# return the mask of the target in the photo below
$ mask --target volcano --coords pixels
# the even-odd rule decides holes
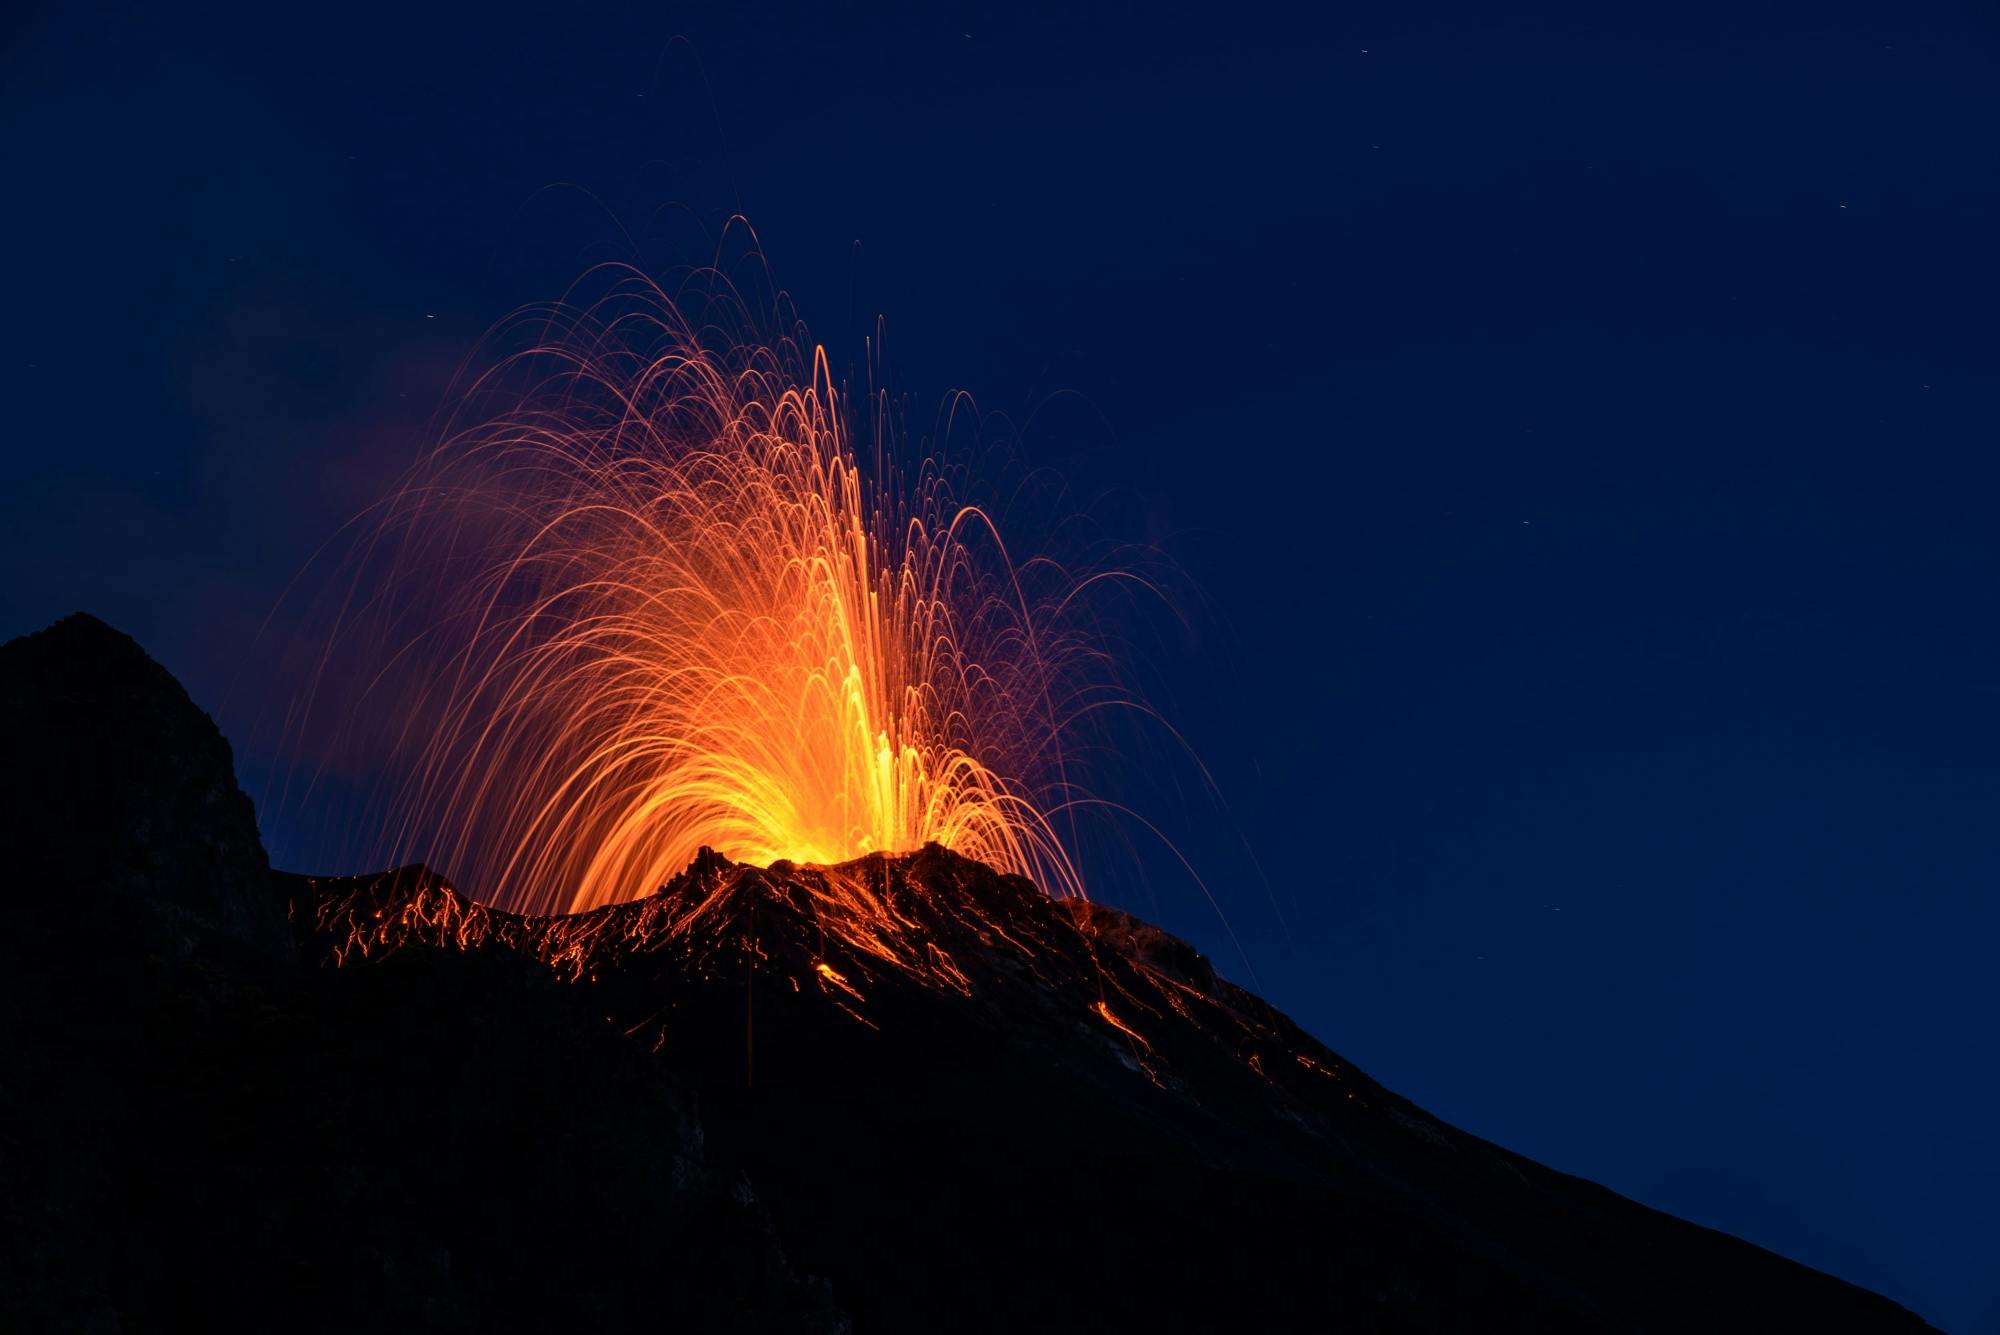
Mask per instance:
[[[25,1329],[208,1326],[809,1330],[1132,1329],[1687,1331],[1921,1331],[1929,1327],[1892,1302],[1736,1239],[1657,1212],[1457,1130],[1381,1086],[1171,935],[1107,906],[1061,898],[937,846],[830,866],[742,866],[707,850],[649,897],[569,916],[512,915],[473,901],[426,867],[330,879],[270,871],[222,737],[167,673],[103,623],[79,616],[0,648],[6,803],[22,892],[1,978],[13,1020],[0,1035],[0,1323]]]

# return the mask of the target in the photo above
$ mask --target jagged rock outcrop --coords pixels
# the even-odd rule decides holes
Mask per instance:
[[[14,898],[0,954],[0,1330],[709,1330],[830,1333],[847,1329],[824,1284],[797,1276],[750,1178],[712,1148],[691,1089],[541,966],[500,950],[406,950],[384,968],[330,971],[300,964],[225,743],[173,680],[124,636],[81,616],[0,647],[0,724]]]
[[[289,954],[289,937],[270,900],[268,863],[250,801],[237,784],[230,745],[177,681],[128,636],[81,612],[0,647],[0,796],[13,872],[39,895],[112,894],[134,902],[159,919],[182,951],[225,943],[276,954]]]

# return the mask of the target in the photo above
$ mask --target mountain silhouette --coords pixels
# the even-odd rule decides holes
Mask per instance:
[[[1921,1331],[1929,1328],[1895,1303],[1739,1240],[1663,1214],[1459,1131],[1382,1087],[1171,935],[1111,907],[1062,899],[936,846],[829,867],[739,865],[709,851],[650,897],[569,917],[521,917],[475,902],[421,865],[359,878],[270,873],[221,736],[166,673],[117,631],[79,616],[0,648],[0,710],[23,918],[0,946],[11,1023],[0,1040],[0,1323],[25,1329],[252,1324],[310,1328],[859,1330],[1186,1329],[1449,1331]]]

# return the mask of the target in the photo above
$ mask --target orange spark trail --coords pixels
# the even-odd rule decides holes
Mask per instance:
[[[1048,560],[1014,564],[986,510],[956,501],[935,458],[898,471],[886,402],[863,400],[872,469],[859,465],[852,437],[857,406],[804,336],[763,338],[732,291],[708,298],[696,320],[645,279],[626,270],[603,301],[534,311],[535,344],[504,358],[474,383],[456,424],[387,507],[371,553],[387,562],[372,594],[397,625],[394,673],[414,682],[399,744],[407,776],[394,800],[394,860],[425,856],[479,896],[533,914],[581,910],[651,894],[709,845],[737,862],[832,864],[934,842],[1066,896],[1084,890],[1060,816],[1077,802],[1064,751],[1076,722],[1125,699],[1075,594],[1108,572],[1065,573]]]

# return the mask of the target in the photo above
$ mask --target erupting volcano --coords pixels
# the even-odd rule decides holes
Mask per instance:
[[[377,516],[358,563],[361,612],[345,617],[330,653],[387,645],[385,675],[403,683],[387,852],[438,861],[478,895],[530,912],[575,911],[647,895],[710,846],[739,861],[828,864],[935,843],[1068,896],[1083,889],[1068,833],[1084,803],[1068,753],[1108,710],[1137,707],[1093,624],[1091,601],[1109,583],[1146,584],[1135,572],[1102,565],[1075,572],[1044,555],[1014,560],[988,508],[956,498],[951,462],[935,454],[907,466],[887,393],[849,393],[794,320],[779,337],[712,271],[674,301],[639,274],[611,269],[598,299],[521,313],[495,337],[520,342],[473,381],[444,437]]]
[[[1548,1169],[1455,1129],[1385,1089],[1168,934],[1082,897],[1060,897],[937,846],[825,867],[746,866],[706,852],[646,897],[578,913],[520,914],[479,903],[421,867],[351,879],[272,874],[216,728],[134,643],[83,616],[0,649],[0,796],[18,819],[27,885],[0,945],[0,1069],[39,1097],[0,1101],[0,1325],[255,1329],[291,1313],[305,1329],[870,1331],[1181,1329],[1922,1331],[1923,1324],[1886,1300]]]
[[[1073,828],[1079,811],[1118,809],[1083,781],[1109,717],[1147,718],[1088,604],[1101,591],[1155,586],[1115,561],[1013,560],[990,509],[958,500],[941,449],[905,470],[886,395],[850,396],[803,334],[767,339],[725,286],[691,309],[628,272],[601,299],[521,316],[529,341],[474,380],[456,425],[367,524],[323,669],[364,665],[368,689],[318,716],[388,732],[384,848],[409,866],[359,877],[273,873],[221,735],[131,640],[81,615],[0,648],[0,803],[18,823],[25,893],[0,940],[0,1068],[41,1097],[1,1099],[0,1213],[0,1326],[250,1328],[296,1313],[312,1329],[886,1331],[1069,1329],[1685,1330],[1917,1332],[1923,1324],[1886,1300],[1548,1169],[1451,1127],[1376,1083],[1180,941],[1085,895]]]

